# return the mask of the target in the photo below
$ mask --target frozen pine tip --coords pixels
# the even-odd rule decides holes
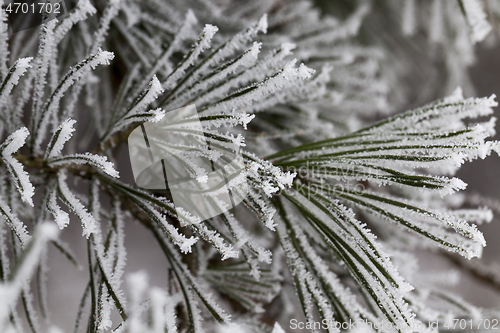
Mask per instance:
[[[0,149],[3,157],[5,158],[9,157],[20,149],[25,144],[26,140],[30,133],[26,127],[23,127],[11,134],[1,146],[0,144]]]
[[[153,123],[154,123],[158,122],[163,119],[166,113],[163,109],[159,108],[156,109],[151,111],[152,117],[148,120]]]
[[[111,60],[113,60],[115,56],[113,52],[105,51],[99,48],[98,52],[93,58],[90,63],[91,68],[94,69],[99,65],[109,65]]]
[[[209,47],[213,37],[218,32],[219,28],[216,26],[210,24],[206,24],[203,30],[203,33],[198,45],[201,49],[205,49]]]
[[[74,125],[76,122],[76,120],[69,118],[62,123],[58,128],[55,133],[47,149],[45,159],[49,159],[60,155],[65,144],[72,136],[75,130]]]
[[[473,42],[479,42],[485,39],[492,29],[490,24],[487,19],[487,16],[483,8],[482,2],[478,0],[460,0],[466,15],[467,21],[472,32],[472,38]]]

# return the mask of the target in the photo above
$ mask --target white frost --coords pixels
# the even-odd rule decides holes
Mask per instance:
[[[2,161],[7,165],[10,173],[16,179],[15,183],[17,188],[21,195],[22,200],[32,206],[33,206],[33,202],[32,198],[34,194],[35,190],[29,179],[29,175],[24,169],[22,164],[16,159],[12,155],[20,149],[24,145],[29,134],[27,128],[23,127],[10,135],[4,143],[0,147]]]
[[[105,173],[114,178],[119,178],[119,172],[114,168],[114,164],[108,160],[106,156],[104,156],[88,153],[80,154],[65,155],[67,156],[53,158],[49,160],[48,164],[53,167],[56,166],[76,164],[89,164],[100,169]]]
[[[74,125],[77,121],[71,118],[64,121],[59,127],[54,134],[46,152],[45,159],[50,159],[54,157],[59,156],[65,144],[72,136],[75,130]]]
[[[16,86],[19,82],[20,77],[24,75],[28,69],[32,67],[30,63],[33,58],[31,56],[26,58],[22,58],[18,59],[10,69],[10,77],[6,78],[3,84],[5,86],[1,89],[0,94],[0,102],[2,105],[6,103],[7,100],[7,96],[9,96],[14,86]]]
[[[49,195],[49,197],[47,203],[47,208],[50,213],[54,216],[55,221],[59,227],[61,229],[65,228],[69,223],[70,222],[69,218],[69,214],[62,210],[58,204],[57,201],[57,189],[54,189]]]
[[[58,184],[59,190],[65,203],[80,219],[82,224],[83,230],[83,235],[88,238],[92,234],[98,232],[99,228],[96,221],[92,215],[88,211],[76,196],[70,190],[66,183],[67,175],[64,171],[60,171],[58,177]]]
[[[462,0],[461,2],[463,5],[467,21],[471,30],[472,39],[473,43],[482,41],[488,35],[492,28],[487,19],[486,13],[485,13],[479,0]]]

